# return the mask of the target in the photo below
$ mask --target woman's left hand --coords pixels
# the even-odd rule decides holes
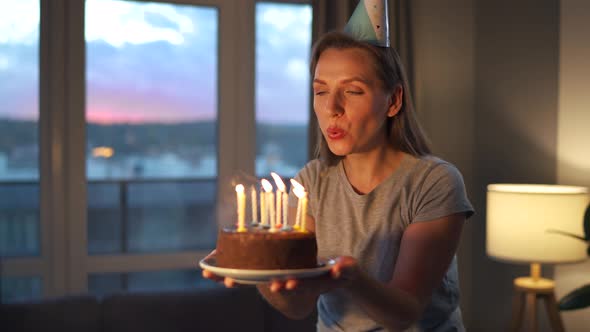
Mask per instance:
[[[338,288],[343,288],[348,287],[359,277],[361,272],[356,259],[350,256],[342,256],[335,259],[336,263],[332,267],[327,275],[314,278],[299,279],[275,280],[270,282],[269,287],[272,292],[287,291],[292,291],[296,290],[313,292],[319,294]]]

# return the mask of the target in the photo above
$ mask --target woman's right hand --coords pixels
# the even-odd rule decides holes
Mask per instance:
[[[356,259],[350,256],[343,256],[335,258],[336,263],[332,267],[329,274],[313,278],[299,279],[292,278],[285,280],[274,280],[269,283],[269,288],[272,293],[299,290],[306,291],[319,294],[333,290],[337,288],[343,288],[350,287],[358,278],[361,273]]]

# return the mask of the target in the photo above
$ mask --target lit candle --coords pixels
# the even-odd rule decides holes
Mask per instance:
[[[282,221],[283,226],[283,230],[287,230],[289,229],[288,220],[288,194],[285,192],[282,193],[283,199],[283,204],[282,202],[283,210],[283,223]]]
[[[301,199],[299,198],[301,194],[299,193],[303,190],[303,186],[293,179],[291,179],[291,187],[296,197],[297,195],[297,212],[295,215],[295,221],[293,224],[293,228],[295,229],[299,229],[299,222],[301,218]]]
[[[262,226],[268,226],[269,224],[269,208],[267,200],[269,191],[272,191],[272,187],[271,183],[267,180],[262,178],[261,183],[264,191],[261,191],[260,196],[261,205],[260,203],[261,217],[261,222]]]
[[[283,212],[283,207],[282,207],[284,199],[283,198],[284,193],[285,195],[285,190],[286,188],[284,183],[278,174],[271,172],[271,176],[272,176],[275,182],[277,187],[276,208],[276,213],[275,228],[279,228],[284,218],[282,216]]]
[[[237,196],[237,204],[238,226],[238,232],[244,232],[246,231],[245,224],[245,206],[246,202],[245,199],[246,199],[244,191],[244,186],[240,184],[238,184],[235,188]]]
[[[307,200],[307,194],[303,186],[296,181],[291,178],[291,182],[293,186],[293,190],[294,194],[298,197],[298,203],[295,223],[294,228],[302,231],[306,231],[306,227],[305,222],[306,222]]]
[[[301,199],[301,221],[300,223],[301,227],[301,231],[306,232],[306,225],[307,205],[307,200],[308,202],[307,196],[307,192],[303,191]]]
[[[299,198],[298,201],[296,213],[295,223],[293,227],[295,228],[293,229],[299,229],[300,227],[301,205],[301,201]]]
[[[269,209],[268,217],[270,221],[270,230],[273,231],[275,230],[275,211],[274,192],[270,191],[266,193],[267,197],[266,199],[267,201],[267,205]]]
[[[258,223],[257,219],[258,215],[257,210],[257,192],[255,186],[252,186],[251,189],[251,201],[252,217],[252,221],[251,219],[252,224],[256,224]]]

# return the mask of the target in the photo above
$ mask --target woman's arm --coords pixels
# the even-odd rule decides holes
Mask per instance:
[[[274,284],[265,284],[257,285],[258,290],[268,303],[272,305],[277,310],[284,314],[288,318],[297,320],[306,318],[312,312],[316,305],[319,294],[308,289],[297,289],[291,290],[290,281],[286,281],[286,287],[287,291],[281,291],[272,286]]]
[[[397,331],[406,329],[417,321],[428,303],[433,292],[440,284],[452,260],[457,248],[465,218],[463,212],[434,220],[410,225],[404,232],[392,279],[388,284],[381,283],[364,273],[359,271],[354,262],[349,262],[335,269],[336,276],[343,272],[345,279],[347,273],[351,279],[348,288],[356,301],[368,314],[373,319],[389,330]]]

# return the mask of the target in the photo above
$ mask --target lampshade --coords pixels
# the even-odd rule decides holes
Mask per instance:
[[[554,185],[508,184],[490,184],[487,188],[487,238],[486,243],[488,255],[497,260],[520,263],[564,263],[581,261],[586,258],[586,243],[572,237],[556,233],[555,231],[568,233],[580,236],[584,236],[583,225],[584,211],[590,200],[587,188],[581,187]]]

